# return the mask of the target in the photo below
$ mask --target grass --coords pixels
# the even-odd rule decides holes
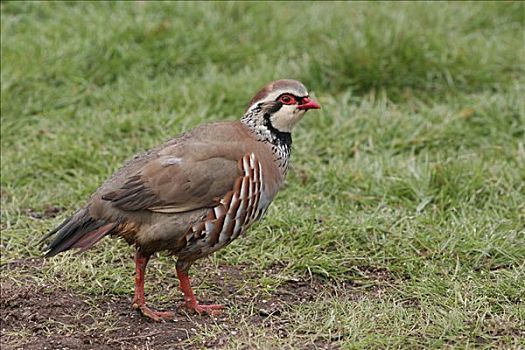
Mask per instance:
[[[249,322],[252,311],[240,304],[227,312],[238,322],[238,331],[223,344],[226,349],[321,347],[346,348],[525,348],[525,311],[523,294],[525,275],[525,30],[525,6],[523,2],[469,3],[96,3],[1,2],[1,121],[2,263],[41,254],[33,243],[78,207],[125,159],[203,122],[239,118],[247,102],[259,87],[276,78],[291,77],[303,81],[324,108],[307,115],[294,135],[293,169],[265,220],[240,239],[210,259],[213,266],[242,266],[255,273],[253,284],[270,293],[285,279],[320,278],[331,292],[322,292],[310,303],[286,306],[280,317],[283,323],[259,325]],[[51,260],[33,277],[18,269],[2,268],[2,279],[57,284],[87,295],[131,295],[132,287],[131,249],[116,240],[107,240],[82,257],[67,254]],[[226,333],[224,327],[218,324],[199,328],[199,336],[189,339],[189,347]],[[173,258],[160,257],[151,273],[173,283]],[[55,207],[63,209],[57,218],[33,216]],[[199,262],[192,270],[197,279],[206,277],[200,267],[211,262]],[[149,298],[153,301],[168,297],[154,290]],[[262,274],[274,265],[283,267],[279,273]],[[170,298],[181,298],[174,290]]]

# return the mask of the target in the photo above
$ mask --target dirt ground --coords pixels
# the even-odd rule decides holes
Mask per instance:
[[[84,295],[74,291],[62,289],[58,286],[37,284],[29,278],[23,281],[2,281],[0,306],[1,326],[1,346],[2,350],[21,349],[185,349],[219,348],[226,344],[230,335],[236,332],[235,318],[228,316],[228,308],[222,316],[205,316],[189,315],[183,310],[177,310],[177,317],[171,322],[155,323],[145,319],[130,307],[131,297],[110,295],[100,296]],[[271,298],[257,298],[249,292],[236,296],[234,302],[239,305],[252,305],[257,311],[248,318],[249,322],[259,327],[271,326],[281,337],[286,337],[286,320],[281,321],[279,316],[283,307],[297,303],[309,303],[325,288],[320,280],[302,281],[285,281],[271,294]],[[226,300],[249,275],[239,267],[221,267],[219,273],[214,275],[217,280],[209,283],[215,283],[222,288],[218,300],[202,300],[208,302]],[[188,340],[197,336],[202,327],[219,325],[224,329],[229,329],[230,333],[197,344]],[[42,261],[33,260],[8,263],[7,269],[24,269],[24,276],[31,276],[31,271],[37,273],[38,266]],[[318,343],[315,348],[334,349],[329,343]],[[229,276],[226,284],[218,276],[223,273]],[[155,301],[151,299],[152,305],[159,306]],[[159,305],[163,307],[174,307],[170,305]],[[278,323],[283,322],[282,328]]]

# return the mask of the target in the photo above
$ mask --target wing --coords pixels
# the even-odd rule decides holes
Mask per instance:
[[[205,143],[188,147],[173,147],[164,149],[145,160],[140,160],[140,166],[136,167],[131,164],[132,170],[120,175],[125,178],[119,185],[105,191],[101,196],[102,200],[111,201],[112,206],[125,211],[133,211],[146,210],[164,213],[177,213],[205,207],[211,207],[217,204],[220,200],[234,185],[236,180],[242,173],[238,165],[238,160],[242,158],[242,152],[234,147],[223,149],[212,143]]]

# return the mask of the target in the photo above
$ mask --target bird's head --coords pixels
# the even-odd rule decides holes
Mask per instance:
[[[308,91],[302,83],[295,80],[283,79],[274,81],[263,88],[253,97],[248,106],[242,121],[253,127],[265,127],[271,130],[282,133],[290,133],[293,128],[309,109],[319,109],[320,105],[315,101],[309,97]]]

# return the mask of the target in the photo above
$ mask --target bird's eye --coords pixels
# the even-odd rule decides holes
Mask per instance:
[[[283,103],[283,104],[290,105],[296,103],[294,96],[287,94],[285,94],[279,97],[279,101]]]

